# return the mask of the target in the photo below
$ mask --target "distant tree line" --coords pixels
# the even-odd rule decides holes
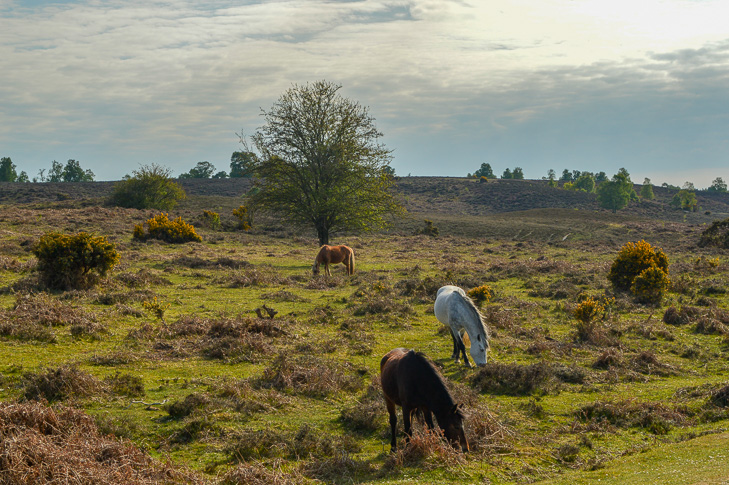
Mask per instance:
[[[50,169],[40,169],[37,177],[32,178],[32,182],[81,182],[94,181],[95,174],[90,170],[82,168],[77,160],[69,159],[65,165],[54,160]],[[15,182],[26,183],[31,181],[25,171],[17,172],[17,167],[8,156],[0,158],[0,182]]]
[[[655,197],[650,179],[645,178],[638,195],[635,190],[629,174],[625,168],[621,168],[612,178],[608,178],[607,174],[603,171],[596,173],[585,171],[564,169],[559,179],[554,169],[549,169],[546,176],[541,179],[548,181],[549,187],[560,187],[566,190],[581,191],[589,193],[595,193],[600,206],[616,212],[626,206],[632,200],[653,200]],[[671,206],[683,210],[696,211],[698,207],[694,184],[687,181],[682,188],[663,183],[663,187],[679,191],[674,196],[671,202]],[[466,176],[483,179],[496,179],[490,163],[482,163],[479,169]],[[705,191],[727,193],[727,185],[721,177],[717,177]],[[521,167],[517,167],[512,170],[506,168],[500,178],[504,179],[523,179],[524,175]]]

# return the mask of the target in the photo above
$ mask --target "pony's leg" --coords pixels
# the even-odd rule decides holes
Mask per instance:
[[[397,443],[397,417],[395,404],[388,399],[386,399],[386,404],[389,416],[389,421],[391,429],[391,452],[396,452]]]
[[[425,408],[426,409],[422,409],[423,417],[428,429],[434,429],[434,424],[431,411],[429,409]]]
[[[456,332],[457,336],[458,346],[458,348],[463,357],[464,361],[464,363],[468,368],[473,367],[468,358],[467,355],[465,346],[461,337],[460,332]]]
[[[453,349],[452,356],[450,356],[454,359],[455,363],[459,363],[459,349],[456,337],[452,329],[450,331],[452,339],[453,345]]]
[[[406,442],[409,442],[411,435],[411,421],[412,415],[415,409],[403,405],[403,418],[404,430]]]
[[[330,268],[329,267],[329,263],[327,262],[324,263],[325,269],[325,271],[326,275],[331,276]]]

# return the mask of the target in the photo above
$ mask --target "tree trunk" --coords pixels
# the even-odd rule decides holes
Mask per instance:
[[[329,229],[323,226],[318,226],[317,228],[317,232],[320,246],[322,245],[329,244]]]

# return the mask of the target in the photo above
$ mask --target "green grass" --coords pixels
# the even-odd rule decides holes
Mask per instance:
[[[309,426],[336,446],[349,439],[359,451],[335,451],[327,460],[347,455],[359,468],[333,467],[334,475],[309,474],[310,481],[387,483],[528,482],[547,479],[576,482],[614,478],[615,483],[627,483],[644,469],[663,474],[695,458],[697,467],[714,452],[723,453],[719,433],[729,424],[727,410],[707,405],[711,393],[726,385],[728,336],[694,333],[694,324],[676,327],[661,322],[666,306],[696,306],[702,313],[727,308],[727,294],[706,292],[726,284],[727,260],[720,254],[717,267],[696,263],[695,240],[701,228],[687,225],[679,231],[666,231],[663,223],[600,213],[569,210],[524,212],[493,216],[431,217],[441,228],[440,238],[409,235],[409,220],[389,234],[341,237],[338,241],[356,248],[357,272],[350,278],[337,266],[331,279],[311,275],[310,267],[318,247],[313,238],[263,228],[251,234],[198,228],[204,242],[180,245],[131,242],[131,227],[149,216],[145,211],[95,212],[90,209],[8,208],[0,219],[0,316],[9,319],[15,299],[12,289],[44,291],[32,283],[32,259],[23,248],[50,227],[69,227],[112,235],[122,256],[121,264],[99,287],[85,291],[50,293],[52,298],[92,313],[107,330],[96,339],[71,337],[69,325],[53,327],[56,343],[43,343],[0,336],[0,400],[20,399],[24,375],[70,363],[101,380],[120,371],[142,378],[146,394],[136,398],[110,393],[67,401],[95,416],[113,432],[130,439],[157,457],[193,467],[212,479],[236,464],[230,448],[250,430],[275,430],[288,437]],[[380,357],[395,346],[425,351],[465,400],[473,397],[471,424],[482,423],[488,413],[499,434],[485,439],[456,466],[434,456],[393,467],[389,453],[389,435],[383,404],[375,414],[381,425],[369,433],[351,429],[341,420],[342,411],[366,400],[365,389],[378,374]],[[605,274],[623,242],[643,238],[664,249],[670,258],[672,275],[691,278],[683,291],[669,293],[661,308],[645,307],[620,294],[604,326],[622,361],[609,371],[592,366],[609,346],[576,342],[575,321],[570,313],[580,294],[613,295]],[[473,393],[473,378],[479,371],[450,361],[451,341],[432,314],[433,289],[446,282],[467,288],[488,283],[495,296],[482,307],[493,335],[489,362],[511,366],[542,365],[552,380],[528,394]],[[274,320],[286,334],[253,339],[254,350],[227,359],[211,358],[204,350],[223,341],[205,333],[173,336],[163,330],[189,318],[206,324],[223,319],[245,322],[264,304],[279,312]],[[265,379],[279,355],[307,358],[336,367],[359,383],[358,390],[337,385],[316,395],[295,387],[277,387]],[[597,403],[608,403],[625,413],[624,423],[584,419],[579,412]],[[268,466],[281,459],[285,470],[298,473],[318,460],[312,447],[309,454],[262,457]],[[172,419],[166,408],[193,393],[206,395],[207,403],[184,418]],[[208,199],[189,199],[182,215],[191,219],[204,208],[220,211],[225,226],[222,203],[203,208]],[[710,483],[724,467],[707,462],[691,476]],[[143,307],[154,298],[166,308],[162,321]],[[553,372],[575,365],[583,377],[574,382]],[[636,359],[644,352],[651,351],[658,363],[646,370]],[[232,398],[226,391],[245,382],[244,394]],[[195,432],[189,440],[179,439],[184,430]],[[659,413],[677,413],[673,422]],[[718,257],[706,249],[700,252],[708,258]],[[643,412],[642,422],[628,413]],[[463,221],[458,231],[448,230]]]

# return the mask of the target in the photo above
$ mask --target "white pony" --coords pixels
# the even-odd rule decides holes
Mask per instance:
[[[464,331],[468,333],[471,342],[470,351],[474,361],[477,365],[481,366],[487,364],[487,352],[489,348],[489,334],[483,322],[483,317],[473,302],[459,286],[442,286],[438,291],[434,306],[434,312],[436,317],[440,322],[449,327],[453,341],[453,351],[452,358],[459,363],[459,351],[463,356],[464,362],[467,366],[472,367],[467,357],[462,337]]]

